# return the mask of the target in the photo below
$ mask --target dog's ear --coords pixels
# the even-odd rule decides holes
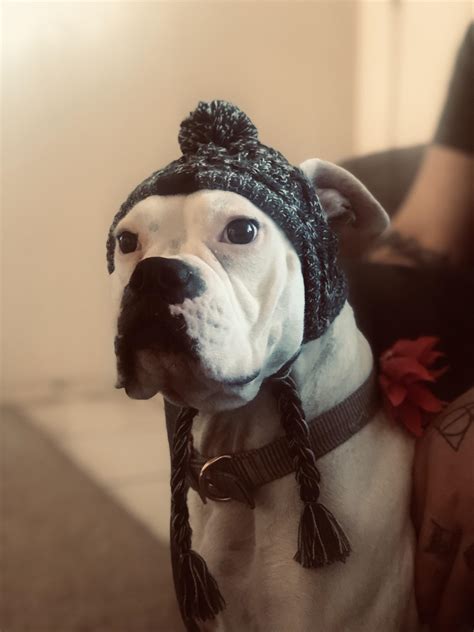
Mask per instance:
[[[389,225],[389,217],[382,207],[362,183],[345,169],[332,163],[317,159],[308,159],[299,166],[313,184],[331,226],[338,234],[341,254],[345,256],[355,256],[363,252]]]

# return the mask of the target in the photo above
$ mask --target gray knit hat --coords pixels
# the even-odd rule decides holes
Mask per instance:
[[[305,321],[304,342],[318,338],[341,310],[346,298],[346,289],[344,277],[337,267],[337,239],[329,227],[313,186],[299,168],[291,165],[280,152],[259,143],[257,130],[245,113],[235,106],[225,101],[199,102],[198,107],[182,122],[178,139],[183,156],[155,172],[134,189],[113,220],[107,243],[107,258],[109,274],[113,272],[115,243],[113,232],[119,221],[140,201],[151,195],[185,194],[204,189],[230,191],[244,196],[272,218],[286,234],[300,258],[305,286]]]
[[[301,170],[291,165],[279,152],[260,143],[256,129],[248,117],[235,106],[224,101],[213,101],[209,103],[202,102],[181,125],[179,136],[182,157],[156,172],[135,188],[114,218],[107,241],[108,272],[114,272],[115,228],[120,220],[140,201],[152,195],[184,194],[206,189],[229,191],[242,195],[271,217],[284,232],[300,258],[305,287],[305,318],[304,343],[321,336],[340,311],[346,299],[345,280],[336,263],[337,241],[328,224],[313,186]],[[291,366],[291,361],[267,380],[277,401],[282,424],[286,434],[303,508],[298,531],[298,547],[294,559],[305,568],[316,568],[338,561],[344,562],[350,552],[350,545],[340,525],[330,511],[319,502],[320,478],[301,401],[295,383],[289,374]],[[192,547],[192,532],[187,505],[188,477],[191,454],[191,433],[193,420],[198,410],[184,407],[175,422],[171,451],[171,543],[176,591],[183,620],[189,632],[199,631],[199,622],[214,618],[225,606],[223,597],[203,558]]]

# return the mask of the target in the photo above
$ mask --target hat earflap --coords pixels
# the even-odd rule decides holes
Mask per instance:
[[[283,427],[287,436],[290,453],[292,457],[300,490],[300,497],[304,504],[298,531],[298,547],[294,559],[305,568],[317,568],[338,561],[344,562],[351,552],[350,544],[342,528],[331,512],[322,504],[318,502],[320,491],[320,474],[317,468],[315,456],[311,447],[309,431],[302,405],[295,382],[288,374],[282,377],[276,376],[271,379],[273,390],[277,400]]]

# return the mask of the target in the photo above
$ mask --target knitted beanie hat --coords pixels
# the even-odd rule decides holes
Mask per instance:
[[[304,342],[319,338],[339,313],[346,299],[346,287],[344,277],[336,263],[337,241],[328,224],[313,186],[300,169],[291,165],[279,152],[260,143],[256,129],[248,117],[235,106],[224,101],[214,101],[202,103],[182,122],[179,137],[182,157],[156,172],[135,188],[113,220],[107,243],[108,272],[114,272],[115,228],[120,220],[140,201],[152,195],[186,194],[205,189],[230,191],[244,196],[272,218],[288,237],[300,259],[305,287]],[[306,568],[320,567],[336,561],[344,561],[350,552],[350,545],[342,529],[330,511],[319,502],[320,478],[306,420],[296,385],[289,374],[291,361],[267,380],[277,400],[282,423],[295,469],[295,475],[303,507],[298,534],[298,548],[294,559]],[[171,451],[171,542],[176,590],[182,616],[188,630],[199,631],[198,622],[213,618],[225,607],[225,602],[203,558],[191,548],[192,530],[190,526],[187,502],[189,465],[191,456],[191,428],[197,410],[184,407],[175,422]]]
[[[294,247],[301,262],[305,288],[305,319],[304,342],[318,338],[340,311],[346,299],[346,289],[344,277],[337,267],[337,239],[329,228],[314,187],[299,168],[291,165],[280,152],[259,143],[257,130],[245,113],[235,106],[225,101],[199,102],[198,107],[182,122],[178,139],[183,156],[155,172],[134,189],[113,220],[107,243],[107,258],[109,274],[113,272],[115,243],[113,232],[119,221],[140,201],[151,195],[185,194],[205,189],[215,189],[237,193],[245,197],[270,216],[282,229]]]

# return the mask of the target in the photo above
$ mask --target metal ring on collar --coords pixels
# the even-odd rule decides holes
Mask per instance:
[[[219,495],[219,491],[212,479],[212,475],[210,469],[214,464],[219,462],[219,461],[232,458],[232,456],[227,454],[208,459],[202,467],[199,474],[198,481],[199,490],[201,497],[205,501],[206,498],[219,502],[227,502],[232,500],[232,497]]]

